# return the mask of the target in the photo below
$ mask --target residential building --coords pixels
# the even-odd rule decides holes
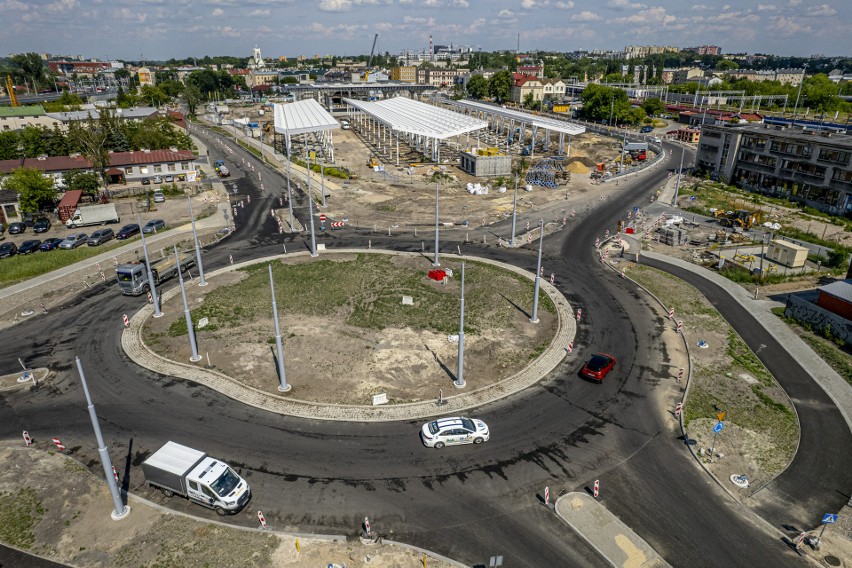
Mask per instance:
[[[692,47],[684,48],[683,51],[693,52],[699,55],[722,55],[722,51],[721,47],[713,45],[703,45],[705,46]]]
[[[87,120],[91,118],[96,121],[100,116],[99,111],[95,108],[84,109],[84,110],[53,113],[46,113],[46,116],[59,124],[62,130],[66,130],[69,123],[82,120]],[[125,109],[117,108],[111,110],[119,119],[129,121],[139,121],[158,116],[159,112],[157,108],[153,107],[135,107]]]
[[[273,85],[278,82],[279,74],[277,70],[273,69],[257,68],[251,69],[246,78],[246,83],[249,88],[256,87],[262,85]]]
[[[0,106],[0,132],[20,130],[28,126],[43,126],[51,129],[57,121],[49,116],[41,105],[29,105],[16,107]]]
[[[436,87],[446,87],[454,84],[469,72],[467,69],[422,68],[417,68],[417,84],[426,85],[430,85]]]
[[[110,183],[140,182],[144,178],[160,175],[188,176],[196,171],[195,156],[191,150],[180,150],[173,148],[164,150],[145,150],[126,152],[109,152],[110,162],[106,172]],[[43,157],[0,161],[0,175],[6,175],[21,167],[38,169],[47,176],[53,178],[55,187],[60,188],[64,187],[63,174],[71,170],[92,171],[92,163],[78,153],[67,156]]]
[[[417,67],[411,66],[403,66],[401,67],[396,67],[391,70],[391,80],[407,83],[417,83]]]
[[[142,66],[144,67],[139,67],[136,71],[140,86],[151,85],[149,86],[154,86],[156,82],[154,71],[152,69]]]
[[[52,72],[56,74],[68,76],[75,74],[79,77],[95,77],[101,70],[110,68],[114,65],[110,62],[90,61],[73,61],[63,60],[61,61],[50,61],[47,63]]]
[[[785,69],[765,70],[743,69],[727,70],[725,76],[730,79],[745,79],[756,82],[771,81],[777,81],[794,86],[798,86],[802,81],[805,73],[803,69]]]
[[[531,76],[535,77],[539,79],[544,79],[544,66],[542,62],[537,65],[519,65],[517,68],[517,73],[523,75]]]
[[[721,178],[746,189],[772,195],[785,197],[828,212],[837,214],[852,212],[852,136],[848,135],[790,126],[786,127],[766,124],[706,125],[702,126],[696,163],[698,167],[709,170],[714,177]]]
[[[696,80],[704,77],[704,72],[701,68],[693,67],[692,68],[678,69],[672,74],[672,84],[678,85],[696,81]]]
[[[511,94],[511,100],[518,103],[522,103],[530,93],[534,101],[541,101],[542,99],[555,100],[561,100],[565,97],[566,87],[565,83],[561,79],[545,78],[541,78],[530,75],[526,75],[519,73],[512,73],[513,84]]]

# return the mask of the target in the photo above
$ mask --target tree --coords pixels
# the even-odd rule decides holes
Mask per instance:
[[[28,213],[35,213],[46,207],[52,207],[55,203],[56,192],[53,187],[53,180],[43,175],[37,168],[18,168],[5,178],[3,188],[18,191],[20,197],[19,201],[23,212]]]
[[[533,93],[531,91],[525,95],[522,103],[524,108],[529,109],[533,109],[540,104],[536,101]]]
[[[647,115],[651,116],[663,114],[665,111],[665,104],[658,98],[650,98],[645,100],[644,100],[641,106]]]
[[[101,112],[97,121],[89,117],[85,122],[77,121],[69,123],[69,137],[78,139],[83,155],[93,164],[93,169],[99,174],[106,188],[107,183],[105,171],[110,162],[108,150],[106,144],[111,130],[117,123],[116,119],[112,113],[105,109]]]
[[[19,148],[19,139],[16,131],[2,131],[0,134],[0,160],[10,160],[19,159],[23,157]]]
[[[188,109],[189,116],[195,116],[197,106],[201,103],[202,95],[198,88],[194,85],[187,85],[183,92],[183,97]]]
[[[476,74],[471,76],[467,84],[467,92],[470,97],[474,99],[482,99],[488,96],[489,88],[488,82],[482,75]]]
[[[69,170],[62,175],[68,190],[82,190],[86,195],[97,196],[100,185],[98,177],[96,173],[91,171],[73,170]]]
[[[24,54],[18,54],[11,57],[12,73],[15,79],[21,82],[30,81],[34,81],[37,86],[45,80],[45,70],[44,63],[38,53],[31,52]]]
[[[583,102],[583,115],[586,119],[594,121],[615,122],[626,122],[631,110],[630,102],[625,91],[621,89],[608,87],[597,84],[589,84],[580,96]]]
[[[489,95],[495,98],[498,103],[501,103],[509,99],[511,95],[512,79],[511,73],[507,70],[503,70],[496,73],[488,80],[488,89]]]

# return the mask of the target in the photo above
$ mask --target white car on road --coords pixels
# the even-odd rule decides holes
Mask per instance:
[[[472,444],[479,444],[489,439],[490,435],[488,426],[482,420],[460,417],[443,418],[424,424],[421,431],[421,438],[425,446],[440,449],[447,445]]]

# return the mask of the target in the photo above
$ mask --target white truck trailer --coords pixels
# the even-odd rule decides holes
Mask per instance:
[[[125,295],[137,296],[148,292],[150,287],[147,275],[146,266],[144,260],[139,262],[120,264],[115,268],[120,291]],[[193,256],[179,253],[179,263],[172,254],[162,259],[152,260],[151,265],[155,286],[168,279],[177,276],[179,270],[185,272],[194,265],[195,260]]]
[[[251,498],[251,491],[248,483],[242,478],[227,464],[217,460],[200,451],[169,441],[141,464],[145,479],[150,486],[159,488],[166,497],[180,495],[198,504],[215,510],[218,515],[222,516],[239,512]]]
[[[78,208],[75,212],[66,222],[67,227],[73,229],[79,227],[93,225],[104,225],[108,223],[118,223],[120,219],[114,204],[103,204],[99,205],[92,205]]]

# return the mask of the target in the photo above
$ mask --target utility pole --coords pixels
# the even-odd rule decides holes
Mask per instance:
[[[154,305],[155,312],[153,317],[158,318],[164,315],[161,310],[158,294],[151,267],[144,233],[140,230],[141,239],[145,261],[145,265],[149,287],[149,291],[152,297],[152,301]],[[137,223],[141,230],[142,224],[137,213]]]
[[[685,151],[682,147],[682,151],[680,163],[678,171],[678,175],[676,179],[676,183],[675,192],[673,199],[672,205],[677,207],[677,203],[680,183],[682,170],[683,166],[684,156]]]
[[[436,190],[435,194],[436,198],[435,207],[435,246],[433,267],[440,267],[439,256],[439,225],[438,227],[439,219],[439,184],[436,180]]]
[[[174,246],[173,244],[175,257],[177,273],[178,273],[181,293],[183,301],[185,318],[192,355],[190,359],[191,362],[196,362],[202,359],[198,352],[196,338],[193,324],[188,304],[181,267],[180,258],[175,244]]]
[[[517,195],[518,189],[519,175],[516,173],[515,180],[514,192],[513,203],[512,224],[511,241],[511,245],[514,246],[515,244],[516,227],[517,213]]]
[[[74,357],[86,399],[88,411],[96,437],[98,447],[98,451],[102,464],[109,489],[113,500],[114,510],[111,514],[112,520],[122,520],[130,511],[130,507],[124,504],[117,486],[111,462],[100,428],[97,415],[92,401],[90,395],[85,377],[79,357]]]
[[[278,312],[275,294],[272,268],[271,264],[268,264],[270,283],[270,287],[272,299],[272,306],[274,318],[275,333],[275,337],[277,352],[277,356],[279,383],[278,390],[281,392],[288,392],[292,387],[287,383],[285,369],[283,354],[283,347],[279,322]]]
[[[460,309],[459,340],[458,338],[458,365],[456,379],[453,385],[457,388],[462,388],[466,386],[463,376],[464,339],[464,295],[465,273],[465,263],[462,261],[461,270],[461,286]]]
[[[188,200],[194,243],[195,247],[196,261],[199,271],[200,280],[199,287],[203,287],[207,285],[204,274],[199,243],[197,235],[194,214],[192,208],[191,195],[188,195]]]
[[[543,238],[543,218],[540,221],[540,235],[538,253],[537,269],[536,270],[534,292],[532,317],[529,320],[536,325],[539,321],[537,316],[538,300],[540,284],[541,265]]]

